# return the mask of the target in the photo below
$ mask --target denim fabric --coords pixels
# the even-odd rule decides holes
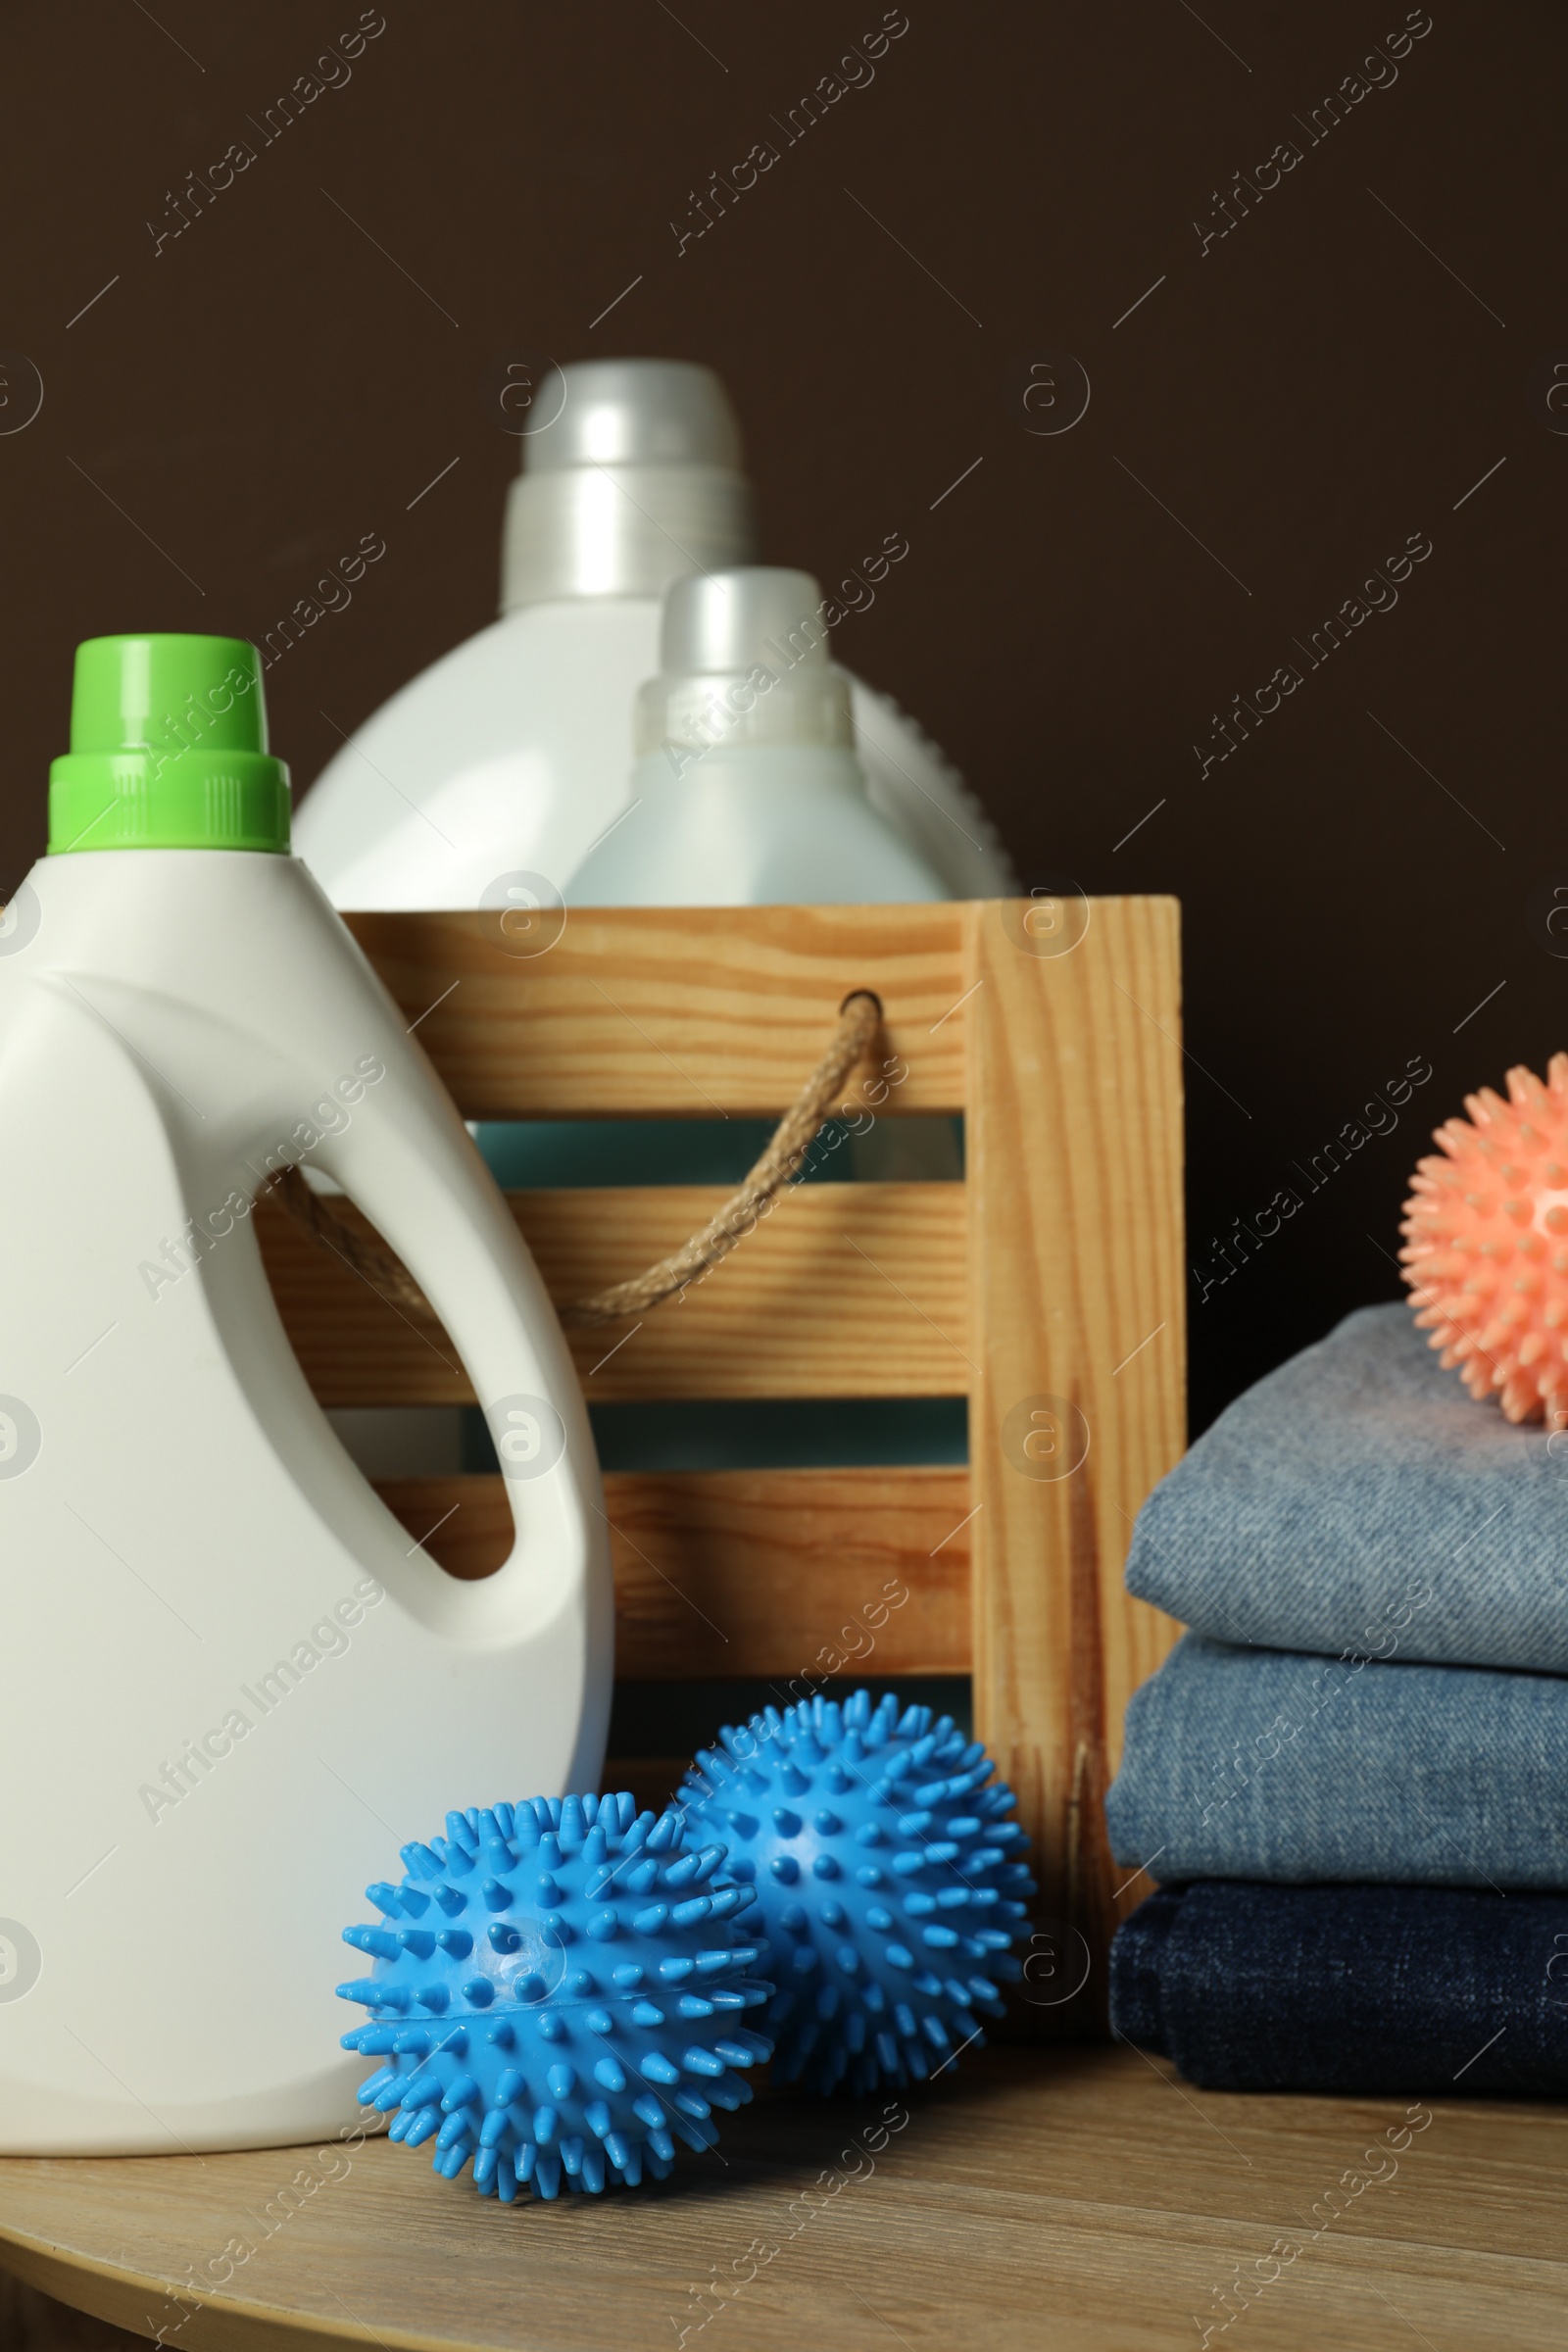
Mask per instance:
[[[1394,2093],[1568,2092],[1568,1897],[1387,1886],[1282,1887],[1228,1882],[1202,1882],[1156,1892],[1118,1931],[1109,1956],[1112,2032],[1171,2059],[1194,2083],[1212,2088]]]
[[[1124,1866],[1143,1865],[1158,1880],[1228,1878],[1288,1882],[1373,1881],[1438,1886],[1568,1889],[1568,1678],[1243,1649],[1189,1633],[1129,1704],[1122,1768],[1106,1799],[1113,1854]]]
[[[1434,1661],[1568,1672],[1568,1439],[1505,1423],[1495,1403],[1477,1404],[1428,1348],[1405,1305],[1362,1308],[1237,1399],[1150,1496],[1137,1522],[1127,1568],[1128,1590],[1215,1639],[1335,1653],[1352,1643],[1386,1655],[1390,1617],[1412,1579],[1432,1594],[1398,1634],[1397,1655]]]

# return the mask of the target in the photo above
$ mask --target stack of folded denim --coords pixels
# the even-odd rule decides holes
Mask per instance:
[[[1506,1423],[1440,1367],[1403,1305],[1361,1310],[1236,1401],[1145,1504],[1128,1560],[1128,1588],[1193,1628],[1130,1704],[1122,1768],[1106,1802],[1114,1854],[1161,1884],[1113,1943],[1110,2003],[1116,2031],[1216,2087],[1568,2091],[1568,1441]]]

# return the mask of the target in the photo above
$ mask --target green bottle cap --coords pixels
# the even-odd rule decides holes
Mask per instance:
[[[102,636],[79,644],[75,658],[70,751],[50,765],[49,853],[140,848],[208,848],[287,853],[291,837],[288,768],[270,755],[260,656],[244,639],[189,634]]]

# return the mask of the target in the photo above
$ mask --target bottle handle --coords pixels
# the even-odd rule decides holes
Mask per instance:
[[[396,1115],[359,1117],[315,1155],[403,1260],[424,1293],[463,1361],[495,1442],[514,1529],[514,1548],[496,1574],[470,1582],[438,1571],[437,1613],[451,1633],[469,1640],[514,1638],[592,1588],[608,1556],[597,1461],[574,1367],[538,1270],[472,1141],[427,1070],[400,1072]]]

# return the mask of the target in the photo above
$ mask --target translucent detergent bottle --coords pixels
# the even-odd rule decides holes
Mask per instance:
[[[720,381],[709,368],[677,361],[578,362],[548,373],[523,439],[523,469],[510,491],[503,563],[502,617],[403,687],[332,757],[296,817],[295,847],[339,907],[476,907],[502,876],[532,872],[563,894],[582,859],[627,806],[634,696],[659,665],[660,597],[674,578],[751,563],[757,550],[736,420]],[[854,721],[871,804],[957,897],[1005,895],[1012,883],[990,821],[945,758],[890,699],[850,678]],[[896,582],[891,555],[879,550],[848,596],[864,603]]]
[[[849,680],[830,663],[818,583],[804,571],[756,565],[688,576],[672,585],[665,599],[659,673],[639,691],[628,811],[580,865],[567,891],[568,906],[709,906],[911,903],[945,900],[951,895],[935,869],[872,808],[856,741]]]
[[[336,1981],[365,1973],[339,1942],[346,1902],[426,1818],[432,1788],[464,1803],[598,1785],[611,1690],[612,1596],[598,1473],[574,1374],[539,1277],[461,1120],[392,1001],[289,843],[287,771],[268,754],[258,655],[237,639],[155,636],[93,639],[77,652],[71,753],[52,769],[49,851],[12,899],[0,926],[0,2150],[40,2153],[133,2152],[285,2144],[351,2121],[362,2061],[340,2052]],[[341,1449],[292,1352],[264,1272],[252,1211],[270,1174],[299,1163],[326,1170],[406,1260],[439,1313],[486,1409],[515,1527],[514,1548],[499,1573],[473,1584],[448,1578],[399,1525]],[[483,1938],[466,2005],[483,2014]]]

